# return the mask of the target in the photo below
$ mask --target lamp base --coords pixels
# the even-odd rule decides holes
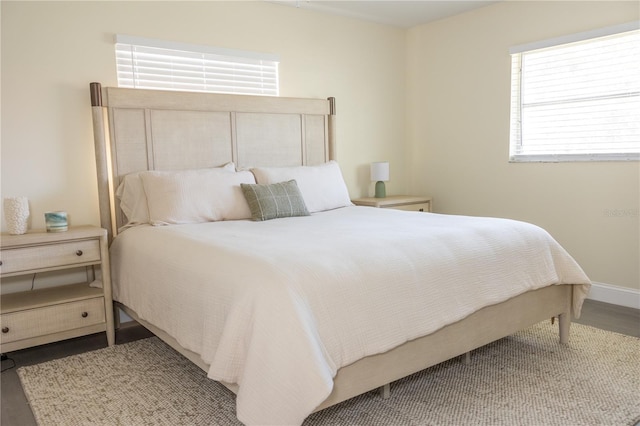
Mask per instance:
[[[375,198],[385,198],[386,196],[386,192],[385,183],[382,181],[377,181],[375,187]]]

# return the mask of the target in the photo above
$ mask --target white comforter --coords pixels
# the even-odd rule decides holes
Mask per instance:
[[[143,226],[129,229],[115,239],[111,251],[115,299],[133,309],[142,318],[171,334],[182,346],[199,354],[209,366],[209,378],[238,384],[237,417],[245,424],[300,424],[331,392],[336,370],[363,357],[385,351],[461,319],[480,308],[507,300],[526,291],[554,284],[578,284],[574,292],[574,315],[578,315],[589,286],[589,279],[563,248],[545,231],[533,225],[510,220],[429,214],[362,207],[348,207],[309,216],[260,222],[234,221],[160,227]]]

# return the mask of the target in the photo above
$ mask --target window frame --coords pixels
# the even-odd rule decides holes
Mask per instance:
[[[115,38],[115,49],[118,87],[158,90],[170,90],[251,95],[279,96],[279,57],[273,54],[216,47],[117,34]],[[145,79],[141,70],[147,72]]]
[[[640,20],[618,25],[552,39],[512,47],[510,51],[511,57],[511,85],[509,162],[560,162],[583,161],[640,161],[640,140],[632,140],[632,152],[595,152],[598,148],[575,153],[558,152],[567,150],[566,144],[557,148],[556,152],[532,153],[522,149],[523,106],[522,102],[523,80],[522,66],[524,56],[526,61],[526,54],[549,48],[562,48],[575,42],[596,41],[609,36],[640,30]],[[630,93],[629,97],[640,99],[640,91]],[[564,102],[559,100],[558,105],[566,105],[570,102],[565,99]],[[632,106],[629,110],[633,113],[636,109]]]

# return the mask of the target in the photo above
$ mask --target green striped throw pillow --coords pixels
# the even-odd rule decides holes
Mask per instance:
[[[295,180],[270,184],[241,184],[242,191],[249,206],[251,213],[252,219],[256,221],[263,221],[278,218],[301,216],[309,216],[310,214],[305,204],[304,200]]]

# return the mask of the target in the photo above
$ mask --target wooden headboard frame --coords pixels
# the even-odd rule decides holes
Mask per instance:
[[[100,83],[91,83],[90,87],[96,159],[101,226],[107,229],[110,242],[126,220],[114,192],[125,174],[148,170],[178,170],[215,167],[234,161],[238,168],[313,165],[335,159],[335,99],[311,99],[203,93],[101,87]]]

